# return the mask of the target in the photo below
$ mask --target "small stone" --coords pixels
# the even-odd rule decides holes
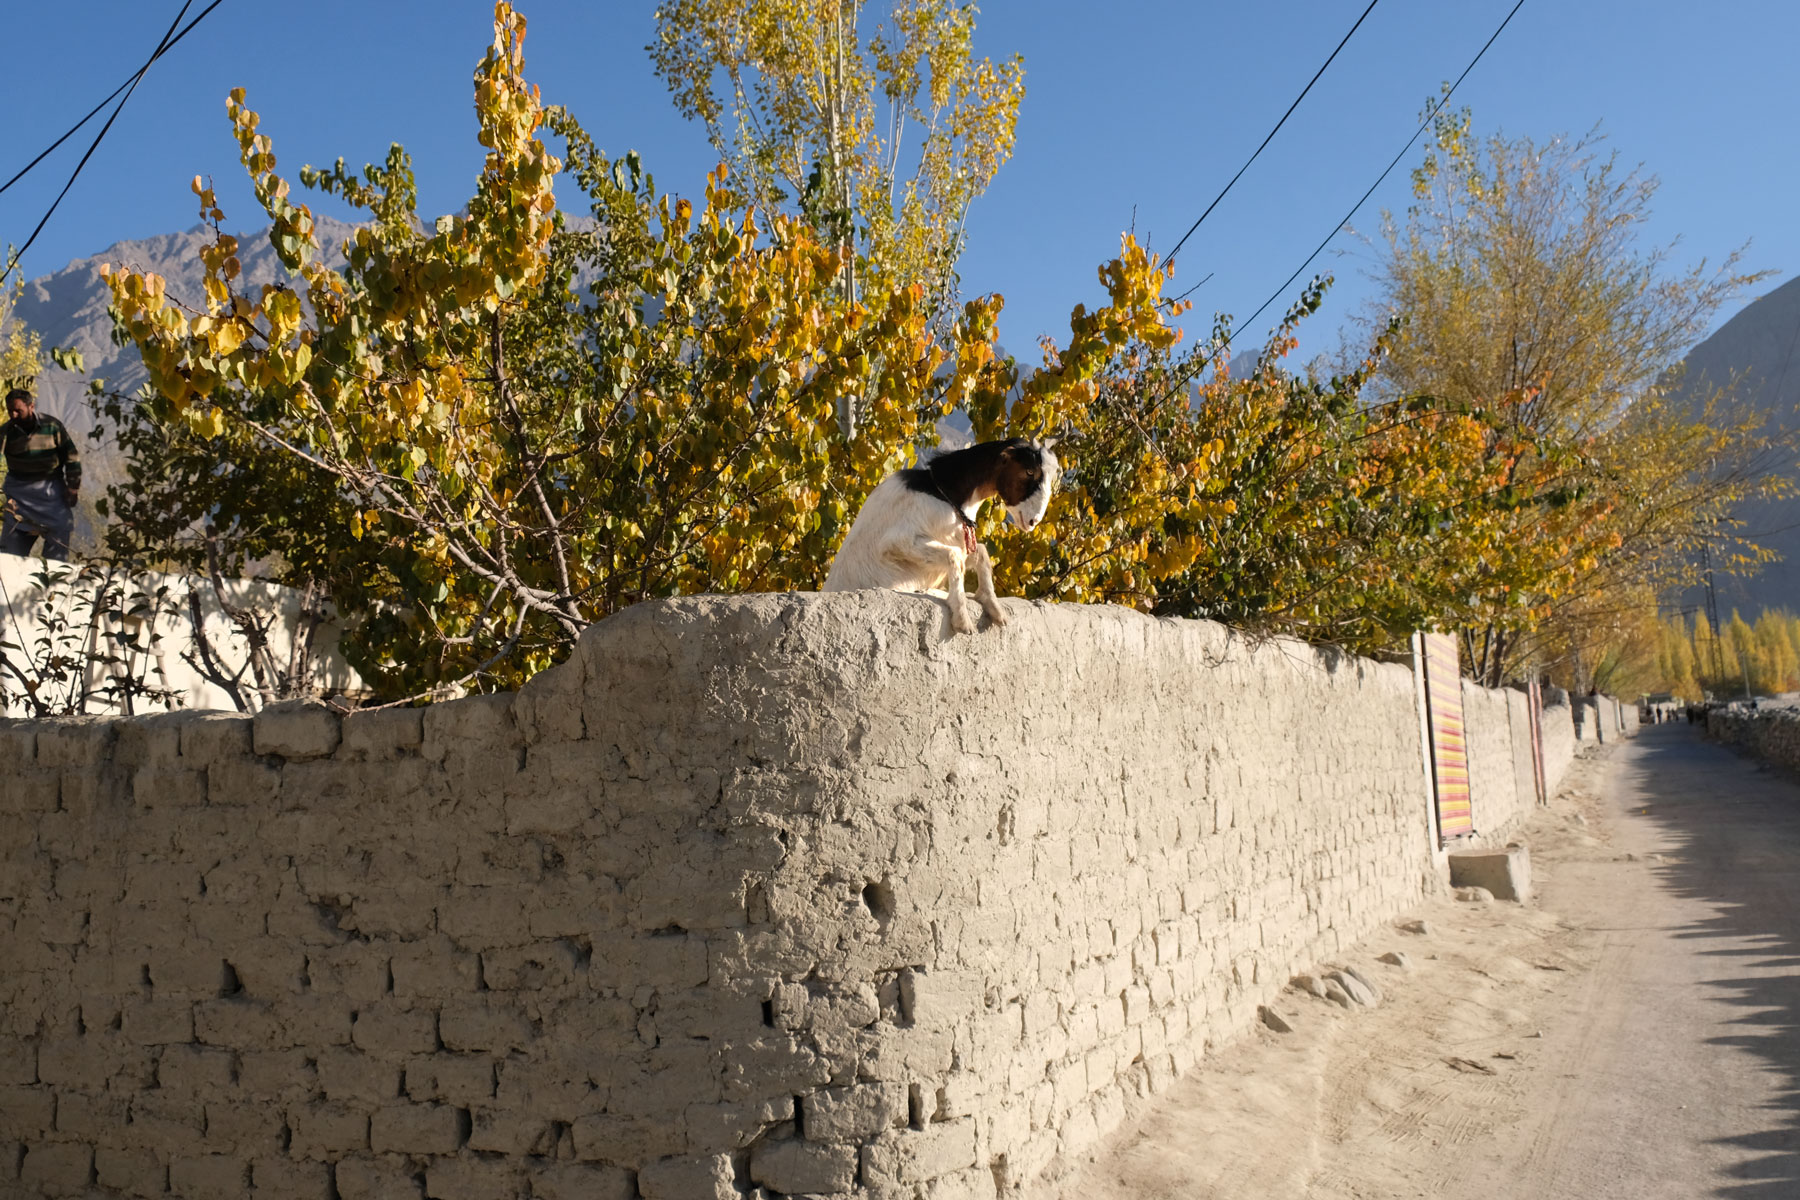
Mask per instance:
[[[1379,956],[1378,961],[1385,963],[1404,970],[1410,970],[1412,965],[1406,953],[1402,951],[1389,951]]]
[[[1378,999],[1361,980],[1350,974],[1342,971],[1334,971],[1326,977],[1341,989],[1354,1003],[1367,1007],[1374,1007],[1379,1003]]]
[[[1258,1013],[1263,1024],[1275,1032],[1284,1034],[1294,1032],[1293,1028],[1289,1021],[1271,1007],[1265,1006],[1259,1006]]]
[[[1346,1009],[1352,1008],[1354,1003],[1349,994],[1336,980],[1330,980],[1325,984],[1326,994],[1326,999],[1337,1004]]]
[[[1416,919],[1401,923],[1398,927],[1401,931],[1417,935],[1429,935],[1431,931],[1430,927],[1424,919]]]
[[[1582,813],[1575,813],[1573,816],[1574,823],[1579,826],[1585,827],[1589,824],[1586,818]]]
[[[1322,999],[1326,998],[1326,987],[1323,981],[1312,975],[1303,974],[1294,976],[1289,985],[1297,990]]]
[[[1455,899],[1464,902],[1490,904],[1494,902],[1494,896],[1489,890],[1483,887],[1462,887],[1455,890]]]
[[[1348,965],[1343,969],[1347,975],[1353,978],[1365,988],[1371,994],[1374,1004],[1378,1004],[1384,1000],[1383,991],[1373,977],[1373,973],[1364,973],[1353,965]]]

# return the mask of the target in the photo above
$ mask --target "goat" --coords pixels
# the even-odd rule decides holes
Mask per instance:
[[[823,591],[840,591],[879,587],[908,592],[946,589],[952,629],[965,634],[975,629],[965,609],[964,576],[972,558],[977,575],[976,601],[996,627],[1007,624],[994,590],[991,557],[975,536],[975,517],[982,502],[998,495],[1016,527],[1028,532],[1041,523],[1061,469],[1049,441],[1037,444],[1022,438],[1007,438],[937,455],[921,466],[898,471],[881,482],[863,505],[831,565]]]

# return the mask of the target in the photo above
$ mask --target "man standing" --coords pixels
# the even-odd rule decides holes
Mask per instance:
[[[0,552],[27,556],[39,537],[43,537],[45,559],[67,561],[82,474],[77,449],[65,426],[53,417],[37,414],[32,394],[18,387],[6,394],[8,420],[0,428],[7,470],[3,485],[4,519],[0,529]]]

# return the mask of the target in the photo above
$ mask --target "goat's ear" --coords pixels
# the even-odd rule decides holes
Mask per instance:
[[[1056,444],[1059,439],[1056,437],[1046,437],[1039,442],[1039,448],[1044,451],[1053,451]]]

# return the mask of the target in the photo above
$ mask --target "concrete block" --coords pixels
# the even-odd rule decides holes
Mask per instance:
[[[254,752],[259,755],[272,755],[291,760],[303,760],[327,757],[337,749],[341,738],[340,717],[321,703],[304,700],[289,700],[268,706],[255,714],[253,730]]]
[[[1519,844],[1501,849],[1457,851],[1448,855],[1452,887],[1477,887],[1485,889],[1498,899],[1524,902],[1531,896],[1531,880],[1529,850]]]

